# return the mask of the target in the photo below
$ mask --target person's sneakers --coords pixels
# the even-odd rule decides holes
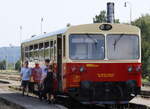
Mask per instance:
[[[40,93],[39,96],[40,101],[42,101],[42,97]]]
[[[24,96],[24,92],[22,92],[22,96]]]

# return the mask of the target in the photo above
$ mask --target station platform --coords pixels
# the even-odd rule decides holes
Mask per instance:
[[[140,105],[143,105],[147,107],[147,109],[150,109],[150,98],[142,98],[139,96],[136,97],[129,102],[132,103]]]
[[[11,85],[10,84],[6,84],[0,83],[0,105],[1,105],[0,108],[0,109],[4,109],[4,107],[1,107],[2,106],[1,104],[4,103],[7,105],[11,106],[11,108],[9,109],[67,109],[67,108],[61,105],[57,104],[49,104],[45,101],[40,101],[37,97],[29,96],[31,95],[27,96],[24,96],[20,93],[22,92],[16,91],[11,89],[11,90],[7,87]],[[12,84],[16,84],[14,83],[12,82]]]

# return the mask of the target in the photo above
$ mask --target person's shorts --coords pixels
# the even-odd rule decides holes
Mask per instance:
[[[27,87],[29,85],[29,81],[27,80],[22,80],[21,86],[23,87]]]

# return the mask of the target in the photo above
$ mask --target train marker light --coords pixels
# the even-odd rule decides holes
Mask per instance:
[[[99,29],[102,30],[107,31],[112,29],[112,25],[108,24],[103,24],[99,26]]]
[[[85,68],[84,67],[80,67],[80,72],[84,72],[85,70]]]
[[[132,72],[133,68],[131,65],[129,68],[128,66],[128,72]]]

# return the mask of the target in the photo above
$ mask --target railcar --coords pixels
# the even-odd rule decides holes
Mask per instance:
[[[44,59],[49,59],[54,61],[54,71],[56,74],[58,82],[58,86],[57,91],[65,93],[84,104],[122,104],[127,103],[138,94],[140,93],[141,85],[141,43],[140,30],[138,27],[126,24],[121,24],[99,23],[93,24],[88,24],[73,26],[68,27],[61,30],[41,35],[38,35],[31,38],[22,42],[21,46],[22,62],[28,60],[32,68],[33,65],[36,59],[39,61],[41,65],[44,63]]]

